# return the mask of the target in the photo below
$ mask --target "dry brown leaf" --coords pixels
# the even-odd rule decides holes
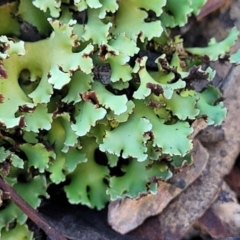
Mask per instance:
[[[239,166],[235,165],[231,172],[224,178],[227,183],[234,191],[234,193],[235,191],[237,195],[240,199],[240,170]]]
[[[228,203],[224,203],[214,206],[214,212],[218,215],[221,220],[227,224],[233,233],[235,235],[240,234],[240,206],[238,203],[234,202],[226,202]]]
[[[229,188],[225,182],[224,182],[220,193],[216,201],[206,212],[194,225],[197,228],[202,230],[200,231],[210,235],[213,239],[217,239],[229,237],[233,236],[240,233],[239,228],[240,206],[237,202],[236,194]]]
[[[221,221],[221,220],[215,213],[212,208],[211,206],[204,215],[198,220],[198,224],[197,227],[201,229],[203,231],[207,233],[214,239],[218,239],[227,237],[231,237],[233,234],[225,224],[225,223]]]

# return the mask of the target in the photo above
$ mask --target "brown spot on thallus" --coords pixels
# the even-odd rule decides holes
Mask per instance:
[[[156,101],[150,101],[148,104],[149,107],[154,108],[159,108],[164,107],[167,105],[164,103],[160,103]]]
[[[139,39],[143,36],[143,32],[141,31],[138,35],[138,39]]]
[[[3,65],[0,64],[0,79],[7,79],[7,73],[3,66]]]
[[[204,63],[208,63],[210,60],[210,58],[206,55],[202,56],[201,57],[201,61]]]
[[[29,113],[33,112],[36,108],[36,107],[31,108],[26,105],[23,105],[19,107],[19,110],[20,112]]]
[[[163,69],[168,70],[168,63],[166,59],[159,58],[158,61],[161,65]]]
[[[92,51],[88,54],[83,54],[82,56],[83,58],[87,58],[91,56],[92,55],[94,51]]]
[[[3,53],[7,51],[10,47],[10,45],[6,43],[3,43],[1,47],[1,50]],[[15,42],[14,39],[11,39],[12,42]]]
[[[224,63],[229,62],[230,54],[226,54],[222,57],[219,57],[218,59],[220,64],[226,64]]]
[[[101,45],[99,53],[99,58],[104,60],[105,58],[105,56],[107,53],[108,52],[107,47],[106,45]]]
[[[107,53],[112,54],[110,55],[114,56],[117,54],[113,51],[110,51],[108,48],[108,46],[103,44],[104,45],[101,45],[99,53],[99,58],[103,60],[105,60],[105,57]]]
[[[4,101],[4,97],[1,93],[0,95],[0,103],[3,103]]]
[[[194,66],[192,67],[191,67],[189,71],[189,75],[185,78],[183,79],[190,80],[207,80],[209,75],[209,74],[199,69],[201,68],[198,66]]]
[[[146,86],[148,88],[152,91],[151,92],[157,96],[160,96],[158,95],[163,94],[163,89],[160,85],[151,83],[147,83]]]
[[[81,96],[84,101],[91,102],[94,104],[99,104],[99,102],[95,91],[88,91],[90,92],[86,92],[81,95]]]
[[[177,68],[176,67],[172,67],[168,65],[168,63],[166,59],[163,59],[159,58],[158,61],[161,66],[165,71],[174,73],[176,79],[177,77],[177,79],[181,78],[181,75],[177,72]]]
[[[61,67],[63,66],[58,66],[58,67],[60,71],[64,72],[63,68]]]
[[[152,132],[150,131],[146,132],[143,134],[143,137],[147,137],[148,136],[149,137],[148,141],[150,141],[154,140],[154,136]]]
[[[24,116],[22,116],[20,117],[19,126],[21,128],[26,127],[26,125],[25,121]]]
[[[137,58],[136,61],[136,62],[140,63],[141,62],[141,58]]]

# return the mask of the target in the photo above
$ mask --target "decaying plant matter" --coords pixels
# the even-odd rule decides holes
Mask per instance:
[[[206,48],[184,48],[182,39],[178,36],[171,36],[171,28],[185,25],[190,14],[197,14],[205,0],[193,1],[183,0],[176,4],[174,0],[156,0],[152,1],[138,0],[87,0],[61,1],[22,0],[0,5],[0,119],[1,127],[0,152],[1,172],[5,179],[32,207],[37,208],[41,201],[40,196],[48,197],[46,190],[50,184],[66,183],[64,189],[70,203],[76,204],[80,203],[93,208],[102,209],[108,201],[126,197],[137,198],[146,193],[156,194],[158,179],[168,180],[172,177],[174,170],[191,163],[190,152],[192,148],[192,141],[189,137],[193,131],[192,124],[195,119],[203,118],[210,125],[220,125],[226,114],[226,110],[220,101],[221,93],[210,84],[215,72],[203,62],[216,60],[225,55],[238,37],[238,32],[234,27],[227,38],[217,43],[213,38]],[[31,236],[23,225],[27,218],[11,201],[4,203],[0,214],[2,234],[10,234],[6,230],[23,232],[31,240]],[[206,82],[200,90],[195,86],[200,82]],[[17,223],[14,229],[10,227],[13,221]]]

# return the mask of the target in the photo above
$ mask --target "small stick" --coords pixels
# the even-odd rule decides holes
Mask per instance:
[[[4,191],[8,193],[14,203],[38,226],[52,239],[50,240],[67,240],[64,236],[60,234],[57,230],[48,223],[47,222],[41,215],[19,196],[15,190],[8,184],[4,181],[2,177],[0,177],[0,188]]]

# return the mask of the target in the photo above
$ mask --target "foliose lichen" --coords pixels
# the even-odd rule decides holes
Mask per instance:
[[[157,193],[157,179],[168,180],[172,175],[176,165],[180,166],[185,162],[191,163],[188,156],[192,149],[192,141],[189,137],[193,131],[191,124],[195,119],[204,118],[208,124],[220,125],[227,112],[219,100],[221,93],[209,84],[215,73],[211,68],[201,67],[202,59],[206,54],[210,60],[216,60],[227,52],[237,39],[239,33],[234,27],[227,38],[219,42],[212,40],[206,48],[184,48],[182,39],[178,36],[171,37],[171,28],[186,25],[189,15],[198,13],[205,0],[179,0],[177,5],[174,0],[76,0],[72,1],[66,0],[22,0],[0,5],[0,165],[2,174],[5,178],[30,205],[37,209],[41,201],[40,196],[48,197],[47,188],[52,184],[66,183],[64,189],[69,202],[75,204],[81,203],[91,208],[102,209],[108,201],[126,197],[137,198],[146,193]],[[16,220],[17,226],[12,230],[24,235],[28,239],[32,238],[23,225],[27,218],[12,202],[7,202],[0,211],[0,229],[2,229],[2,239],[7,236],[10,223]],[[195,90],[193,83],[206,80],[210,82],[200,91]],[[231,60],[236,62],[234,55]]]

